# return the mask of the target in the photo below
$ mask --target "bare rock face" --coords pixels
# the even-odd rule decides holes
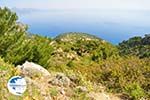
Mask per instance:
[[[22,74],[32,77],[33,75],[37,75],[46,76],[44,77],[49,76],[51,75],[46,69],[39,65],[35,64],[36,63],[26,61],[23,65],[18,65],[17,67],[21,72]]]

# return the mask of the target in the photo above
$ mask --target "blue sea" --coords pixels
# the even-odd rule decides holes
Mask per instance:
[[[62,33],[71,32],[81,32],[93,34],[114,44],[117,44],[122,41],[134,36],[144,36],[144,34],[150,33],[150,11],[130,11],[124,10],[126,11],[112,10],[84,10],[44,10],[24,9],[20,10],[16,9],[13,10],[17,12],[17,13],[19,17],[19,21],[29,26],[29,30],[27,30],[31,33],[38,34],[45,36],[55,37],[56,36]]]

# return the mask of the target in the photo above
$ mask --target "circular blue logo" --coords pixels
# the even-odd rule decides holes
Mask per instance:
[[[9,92],[15,95],[20,96],[24,93],[27,87],[26,81],[23,77],[19,76],[12,76],[14,77],[10,78],[7,84],[7,85]]]

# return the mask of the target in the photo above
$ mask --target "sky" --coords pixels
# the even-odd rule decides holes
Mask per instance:
[[[3,6],[6,5],[10,7],[24,8],[28,8],[43,9],[95,9],[93,8],[98,9],[115,9],[122,10],[120,9],[129,10],[150,10],[150,5],[149,7],[150,1],[148,0],[1,0],[1,3]]]
[[[61,33],[70,32],[84,32],[88,33],[93,34],[106,40],[115,44],[116,44],[133,36],[139,35],[142,36],[145,34],[150,32],[150,27],[149,29],[150,23],[150,8],[149,3],[150,5],[150,0],[0,0],[0,6],[2,7],[6,6],[11,9],[17,13],[19,17],[19,21],[29,25],[29,32],[53,37]]]

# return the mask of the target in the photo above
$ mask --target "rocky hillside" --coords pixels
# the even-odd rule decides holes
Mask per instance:
[[[0,100],[10,100],[23,99],[28,100],[32,99],[39,100],[50,100],[48,99],[57,100],[94,100],[109,100],[115,98],[115,100],[119,99],[132,100],[146,100],[150,98],[150,83],[150,64],[149,51],[150,53],[149,34],[144,37],[134,37],[126,41],[124,41],[117,46],[95,36],[84,33],[68,33],[62,34],[53,39],[49,37],[45,37],[33,34],[27,32],[28,26],[18,22],[16,13],[12,12],[7,8],[0,8],[0,82],[3,82],[0,85]],[[23,75],[28,81],[28,88],[25,94],[21,97],[16,97],[10,94],[7,89],[6,84],[8,79],[15,75]],[[26,69],[22,70],[18,70],[23,67],[21,66],[26,66]],[[37,70],[36,66],[37,67],[42,70]],[[25,70],[29,68],[30,70]],[[30,72],[23,73],[27,71]],[[46,73],[43,75],[42,73]]]
[[[105,88],[100,85],[98,85],[92,86],[96,88],[94,89],[90,89],[85,85],[87,84],[83,85],[82,83],[78,83],[75,81],[86,82],[89,84],[86,85],[92,85],[92,83],[89,83],[88,82],[85,78],[77,74],[70,72],[70,74],[66,74],[58,72],[52,72],[54,71],[49,72],[41,66],[31,62],[27,62],[27,60],[23,65],[19,65],[15,68],[14,68],[10,65],[5,63],[1,58],[0,60],[0,80],[4,80],[3,81],[0,85],[0,99],[3,100],[48,100],[121,100],[121,98],[117,95],[106,93]],[[18,75],[22,76],[26,79],[27,83],[27,87],[28,85],[26,92],[21,97],[15,96],[12,94],[8,92],[6,85],[9,78],[14,75]]]
[[[104,59],[116,57],[118,55],[120,55],[116,52],[117,50],[117,48],[111,44],[95,36],[84,33],[64,33],[66,34],[62,34],[53,39],[50,44],[53,48],[53,51],[51,56],[52,62],[50,64],[54,63],[52,64],[54,65],[50,65],[50,66],[66,64],[66,65],[71,66],[69,65],[73,62],[79,62],[85,59],[95,62],[99,62],[99,61]],[[57,64],[54,64],[55,63]]]
[[[54,38],[54,40],[56,40],[56,41],[63,41],[63,42],[76,42],[80,40],[83,40],[83,41],[93,40],[96,41],[96,40],[99,41],[99,40],[103,40],[93,35],[90,34],[87,34],[88,33],[70,32],[70,33],[64,33],[59,35]],[[103,41],[104,41],[104,40]]]

